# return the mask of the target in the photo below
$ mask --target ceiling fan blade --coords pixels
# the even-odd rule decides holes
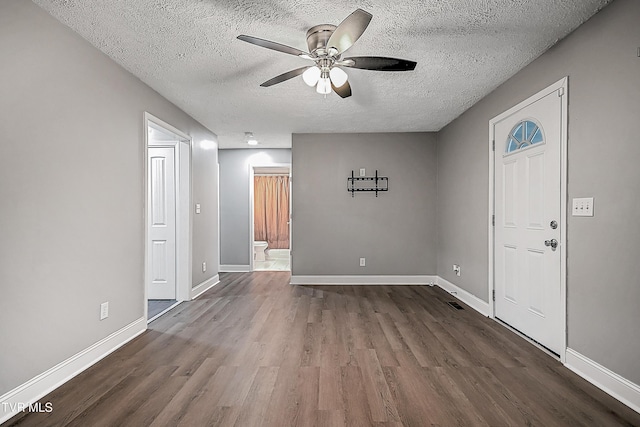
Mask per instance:
[[[364,56],[362,57],[355,57],[345,58],[337,63],[340,65],[353,68],[380,71],[409,71],[414,70],[417,64],[416,62],[402,59],[385,57]]]
[[[256,45],[266,48],[289,54],[297,56],[304,56],[308,57],[310,55],[305,52],[295,48],[271,41],[262,39],[256,37],[245,35],[239,35],[237,38],[240,40]]]
[[[373,16],[369,13],[361,9],[357,9],[341,22],[332,34],[327,43],[326,49],[335,48],[338,52],[340,54],[352,46],[360,37],[364,32],[369,24]]]
[[[333,83],[331,84],[333,91],[341,97],[346,98],[352,95],[352,93],[350,85],[348,81],[341,86],[337,88]]]
[[[277,76],[265,82],[260,85],[262,87],[268,87],[285,81],[295,77],[304,73],[304,71],[311,67],[307,66],[296,69],[290,71]]]

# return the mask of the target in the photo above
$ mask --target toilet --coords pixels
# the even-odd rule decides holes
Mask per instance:
[[[257,261],[265,261],[265,251],[268,247],[268,243],[265,241],[254,241],[254,260]]]

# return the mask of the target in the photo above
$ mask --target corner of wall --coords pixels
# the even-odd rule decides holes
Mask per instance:
[[[206,280],[192,288],[190,294],[190,299],[193,300],[197,298],[204,293],[215,286],[220,283],[219,273]]]
[[[486,302],[472,294],[459,287],[439,276],[437,276],[436,284],[441,288],[458,299],[477,311],[484,316],[489,317],[490,315],[490,306],[488,302]]]

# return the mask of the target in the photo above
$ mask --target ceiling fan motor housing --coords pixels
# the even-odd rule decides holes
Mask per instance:
[[[307,32],[307,43],[309,51],[312,55],[315,54],[319,56],[326,54],[326,46],[329,39],[337,27],[331,24],[322,24],[310,28]]]

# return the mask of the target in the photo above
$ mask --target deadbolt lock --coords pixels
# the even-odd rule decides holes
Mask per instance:
[[[553,220],[550,223],[550,227],[553,229],[557,229],[558,225],[557,221]]]

